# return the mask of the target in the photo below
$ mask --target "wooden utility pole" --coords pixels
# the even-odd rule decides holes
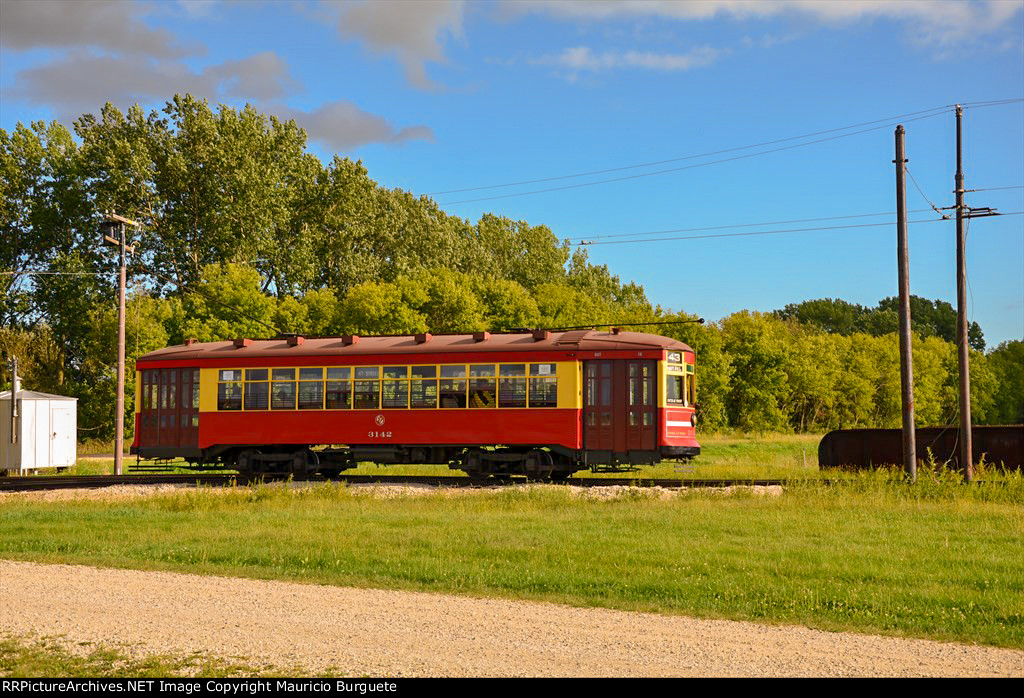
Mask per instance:
[[[900,313],[899,320],[902,414],[903,460],[905,472],[912,481],[916,481],[916,437],[914,407],[911,324],[909,293],[909,271],[907,230],[905,146],[904,142],[905,130],[902,125],[898,125],[895,132],[896,179],[898,277]]]
[[[101,229],[104,233],[104,244],[119,247],[119,310],[118,343],[117,386],[115,421],[115,475],[123,475],[124,407],[125,359],[125,317],[126,295],[126,257],[128,252],[133,252],[134,248],[126,244],[125,225],[137,226],[140,224],[107,211]],[[110,236],[109,232],[118,232],[118,237]]]
[[[969,376],[969,355],[966,287],[965,238],[964,221],[967,213],[964,203],[964,177],[962,165],[962,121],[963,107],[958,104],[955,109],[956,119],[956,151],[957,167],[955,175],[955,197],[957,244],[957,338],[959,365],[960,461],[965,481],[969,482],[973,479],[972,440]]]

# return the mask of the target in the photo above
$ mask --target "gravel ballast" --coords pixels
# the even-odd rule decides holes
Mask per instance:
[[[1024,676],[1024,651],[822,631],[803,628],[598,609],[584,609],[543,603],[459,597],[450,595],[350,588],[173,573],[0,561],[0,633],[39,637],[63,636],[66,641],[119,645],[138,655],[206,652],[219,657],[240,657],[281,666],[299,665],[313,671],[330,668],[347,675],[463,677],[500,676]]]

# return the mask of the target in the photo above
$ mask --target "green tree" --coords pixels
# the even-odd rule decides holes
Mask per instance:
[[[537,327],[540,319],[540,312],[537,303],[525,288],[516,282],[502,279],[492,279],[475,283],[476,294],[483,306],[484,323],[487,328],[493,331],[506,331],[517,328],[530,328]]]
[[[723,345],[732,366],[732,375],[726,403],[731,424],[745,431],[758,432],[785,430],[788,418],[780,404],[788,389],[785,367],[785,346],[781,321],[769,316],[743,311],[722,319]]]
[[[199,283],[181,297],[181,302],[175,306],[174,315],[170,320],[172,339],[179,343],[189,337],[205,342],[247,337],[263,337],[276,335],[279,329],[270,323],[275,319],[277,307],[276,300],[262,292],[260,272],[249,266],[226,264],[222,265],[208,265],[202,269]]]
[[[431,332],[442,333],[473,332],[487,329],[484,314],[485,309],[483,304],[474,292],[472,279],[469,275],[454,271],[439,268],[419,273],[405,282],[422,289],[427,298],[418,308],[426,319],[427,326]]]
[[[0,325],[31,325],[43,318],[50,308],[40,308],[33,296],[37,272],[57,271],[49,267],[56,258],[76,252],[84,265],[96,263],[96,230],[90,226],[91,208],[86,200],[78,159],[78,148],[69,131],[58,123],[35,122],[27,127],[19,123],[11,134],[0,128],[0,266],[7,274],[0,276]]]
[[[84,437],[106,439],[113,438],[116,397],[118,310],[116,306],[94,306],[89,312],[89,329],[85,335],[81,361],[76,368],[75,380],[70,386],[69,394],[79,397],[78,421]],[[126,431],[130,434],[134,432],[135,364],[139,356],[167,345],[169,337],[165,327],[171,316],[172,305],[169,301],[138,293],[127,300],[125,315],[125,353],[126,357],[124,419]]]
[[[866,312],[863,306],[849,303],[840,299],[826,298],[806,301],[795,304],[788,304],[782,310],[774,311],[776,315],[783,319],[793,319],[800,323],[812,326],[824,332],[849,335],[861,329],[864,316]]]
[[[1024,424],[1024,340],[1011,340],[999,344],[987,357],[995,378],[994,399],[993,411],[990,423],[1005,424]]]
[[[365,282],[352,288],[340,304],[339,311],[339,323],[341,331],[345,333],[368,335],[410,334],[427,331],[427,320],[416,308],[425,301],[425,294],[410,284],[402,285],[387,283]]]

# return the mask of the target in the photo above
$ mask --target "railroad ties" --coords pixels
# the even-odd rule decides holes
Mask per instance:
[[[462,476],[342,475],[329,479],[318,477],[263,476],[249,477],[231,474],[136,474],[123,476],[104,475],[96,476],[40,476],[0,478],[0,492],[86,488],[94,489],[117,485],[137,485],[186,484],[200,486],[215,486],[246,485],[264,482],[282,482],[286,481],[319,483],[332,482],[353,484],[424,485],[439,487],[484,487],[544,483],[544,480],[530,480],[520,477],[491,478],[483,480]],[[721,488],[735,486],[780,486],[788,484],[786,479],[709,479],[572,478],[554,484],[584,487],[624,486],[677,488]]]

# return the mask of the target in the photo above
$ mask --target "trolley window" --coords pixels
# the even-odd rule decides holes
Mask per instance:
[[[499,407],[506,408],[527,408],[527,389],[526,364],[502,364],[500,368],[499,393]]]
[[[293,382],[275,382],[271,384],[271,408],[274,410],[294,410],[296,407],[296,384]]]
[[[242,370],[218,370],[217,409],[227,411],[238,411],[242,409]],[[168,408],[168,398],[173,401],[173,396],[168,396],[167,384],[161,384],[159,396],[161,407]]]
[[[687,405],[686,378],[682,352],[667,352],[665,396],[667,405]]]
[[[354,409],[378,409],[380,405],[381,384],[379,380],[356,380],[354,383]],[[357,369],[357,378],[359,374],[359,369]],[[376,367],[374,371],[376,374]]]
[[[410,408],[436,408],[438,404],[438,395],[437,366],[431,365],[427,366],[411,366],[410,395]]]
[[[557,388],[556,365],[548,363],[530,364],[529,393],[529,407],[534,408],[550,408],[557,407]]]
[[[439,408],[465,408],[467,404],[467,391],[468,383],[466,379],[467,373],[465,365],[444,365],[440,367],[439,396]]]
[[[326,409],[351,409],[352,405],[352,386],[351,381],[345,380],[327,380],[325,391]],[[337,369],[328,369],[328,374],[330,378],[330,371]],[[345,375],[348,376],[348,369],[345,369]]]
[[[323,393],[324,385],[322,381],[317,380],[315,381],[300,381],[298,392],[298,409],[303,410],[307,410],[311,409],[320,410],[324,408],[324,397]]]
[[[382,397],[382,408],[389,409],[403,409],[409,407],[409,394],[408,367],[402,366],[389,366],[383,368]]]
[[[471,365],[469,371],[470,378],[469,393],[469,408],[492,408],[496,406],[496,365],[490,365]]]

